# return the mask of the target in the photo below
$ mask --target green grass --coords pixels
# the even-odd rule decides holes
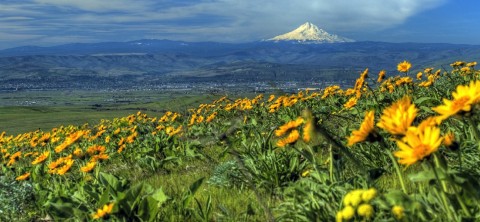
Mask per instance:
[[[64,91],[62,92],[31,92],[7,93],[1,94],[2,100],[0,103],[0,132],[4,131],[10,134],[17,134],[41,129],[47,131],[55,127],[70,125],[96,124],[102,119],[110,119],[127,116],[136,112],[141,111],[151,116],[161,116],[167,111],[186,112],[188,108],[194,107],[201,103],[206,103],[211,101],[219,96],[194,94],[188,95],[177,93],[140,91],[111,93],[113,92],[87,91],[76,91],[72,92]],[[23,106],[15,105],[24,101],[38,101],[37,103]]]
[[[226,158],[219,158],[217,153],[220,153],[219,147],[208,147],[203,153],[210,156],[216,161],[211,161],[205,158],[199,159],[190,159],[177,166],[169,172],[162,172],[137,180],[139,182],[145,182],[157,188],[162,187],[164,191],[174,199],[182,199],[182,197],[192,184],[204,177],[203,183],[194,197],[204,209],[209,196],[212,202],[212,207],[215,213],[211,218],[244,221],[267,221],[265,213],[257,198],[256,192],[263,199],[272,200],[271,196],[259,190],[255,191],[246,188],[236,188],[211,184],[207,181],[212,177],[215,168],[220,164],[215,162]],[[192,201],[190,206],[194,211],[198,211],[199,206],[196,201]],[[268,205],[274,204],[273,201],[268,201]],[[176,218],[168,218],[175,220],[183,218],[180,217]],[[167,208],[174,206],[164,206]]]

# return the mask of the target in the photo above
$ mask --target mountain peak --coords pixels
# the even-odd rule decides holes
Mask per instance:
[[[315,25],[309,22],[306,22],[294,30],[290,32],[277,36],[267,40],[270,41],[295,41],[303,43],[327,43],[348,42],[353,42],[353,40],[335,35],[327,32],[319,28]]]

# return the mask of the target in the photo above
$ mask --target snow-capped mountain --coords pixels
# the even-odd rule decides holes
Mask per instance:
[[[275,37],[267,40],[268,41],[295,41],[303,43],[331,43],[350,42],[354,42],[354,40],[346,38],[333,34],[327,32],[322,29],[320,29],[315,25],[309,22],[307,22],[302,25],[296,29],[292,31]]]

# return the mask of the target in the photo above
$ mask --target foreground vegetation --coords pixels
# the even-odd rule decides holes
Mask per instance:
[[[38,130],[16,135],[0,134],[0,145],[2,161],[0,220],[51,220],[174,221],[411,221],[475,221],[480,217],[479,166],[480,142],[479,124],[480,120],[480,72],[475,70],[476,63],[454,62],[450,72],[428,68],[414,76],[410,74],[411,64],[406,61],[398,64],[398,72],[388,77],[384,71],[372,75],[367,69],[361,73],[354,87],[342,90],[339,86],[329,86],[321,92],[302,91],[291,95],[258,95],[253,98],[233,99],[224,97],[181,113],[169,111],[155,117],[142,112],[93,124],[59,126],[49,131]]]

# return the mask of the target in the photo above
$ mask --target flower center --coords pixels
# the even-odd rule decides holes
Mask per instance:
[[[470,99],[470,97],[468,96],[464,96],[460,98],[453,101],[452,106],[452,110],[458,111],[459,110],[463,109],[467,104]]]
[[[419,160],[423,159],[424,157],[428,155],[428,151],[430,148],[431,147],[425,144],[421,144],[415,148],[413,152],[414,156]]]

